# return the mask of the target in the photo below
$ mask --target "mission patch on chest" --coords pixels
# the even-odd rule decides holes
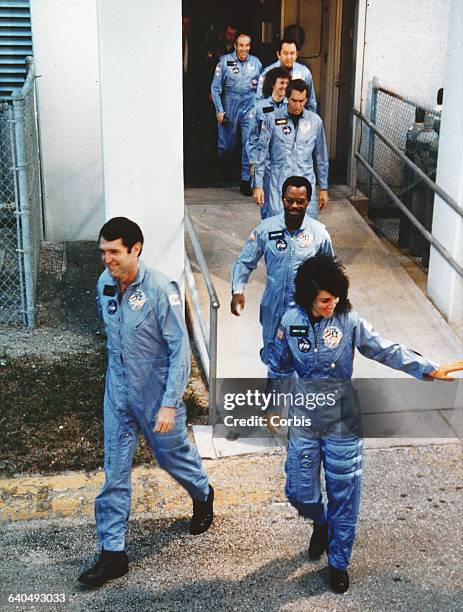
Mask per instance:
[[[142,290],[138,290],[130,296],[129,301],[129,305],[132,310],[135,311],[141,310],[147,301],[145,293]]]

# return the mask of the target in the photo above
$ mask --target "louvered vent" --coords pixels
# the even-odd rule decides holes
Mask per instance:
[[[10,97],[13,90],[21,88],[26,77],[26,70],[25,57],[32,54],[32,42],[29,0],[0,0],[0,98]]]

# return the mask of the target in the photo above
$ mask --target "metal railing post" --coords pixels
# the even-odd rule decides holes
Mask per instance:
[[[357,142],[357,117],[354,112],[353,117],[352,136],[351,157],[350,178],[351,196],[356,198],[357,192],[357,160],[356,156]]]
[[[210,307],[210,332],[209,353],[210,357],[209,376],[209,409],[208,424],[213,426],[216,424],[217,410],[216,402],[217,356],[217,334],[218,312],[218,305],[211,302]]]
[[[30,211],[30,205],[27,174],[27,160],[25,136],[25,125],[24,110],[25,104],[24,97],[20,94],[15,93],[13,96],[13,109],[15,144],[15,170],[17,178],[19,197],[17,214],[20,215],[20,221],[24,267],[24,275],[26,294],[26,311],[27,325],[32,328],[35,327],[35,298],[33,262]]]
[[[370,111],[370,119],[371,123],[376,125],[377,119],[377,106],[379,82],[378,78],[374,76],[372,83],[372,95]],[[374,159],[375,137],[375,133],[370,129],[368,149],[368,162],[371,167],[374,167]],[[372,193],[372,177],[370,173],[367,178],[367,193],[371,201]]]
[[[199,329],[206,344],[209,361],[208,373],[209,401],[209,408],[208,423],[215,426],[217,413],[216,400],[217,356],[217,337],[218,311],[220,305],[202,250],[189,214],[185,212],[185,224],[186,230],[189,236],[202,274],[205,282],[209,297],[210,310],[209,333],[209,339],[205,339],[204,327],[201,322],[202,318],[198,317],[200,323]],[[194,299],[196,307],[199,309],[199,304]]]

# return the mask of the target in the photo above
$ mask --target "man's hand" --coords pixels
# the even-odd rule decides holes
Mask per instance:
[[[428,378],[432,379],[450,381],[456,380],[453,378],[448,376],[448,373],[452,372],[461,371],[463,370],[463,360],[457,360],[457,361],[442,365],[432,372],[427,375]]]
[[[319,210],[321,210],[325,207],[329,200],[328,191],[327,189],[320,189],[319,192]]]
[[[221,124],[223,123],[224,115],[225,117],[225,112],[217,112],[216,114],[216,118],[219,124]]]
[[[264,205],[264,190],[261,188],[257,187],[253,189],[253,198],[256,205],[263,207]]]
[[[245,304],[245,299],[244,294],[240,293],[237,293],[232,296],[231,304],[230,305],[231,309],[231,313],[235,315],[236,316],[240,316],[241,312],[241,310],[244,310]]]
[[[175,422],[176,408],[172,406],[161,406],[156,416],[155,426],[153,430],[156,433],[167,433],[172,430]]]

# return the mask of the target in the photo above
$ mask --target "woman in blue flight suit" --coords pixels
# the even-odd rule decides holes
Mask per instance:
[[[253,179],[253,167],[255,163],[262,123],[270,118],[278,119],[283,116],[283,112],[287,106],[287,101],[285,97],[286,89],[290,81],[290,73],[283,68],[276,67],[266,73],[262,89],[264,97],[260,99],[256,99],[253,107],[249,113],[250,126],[246,149],[251,165],[251,174]],[[270,178],[269,174],[270,166],[268,159],[266,162],[266,168],[263,181],[265,198],[263,206],[261,208],[261,214],[262,220],[272,215],[273,211],[269,211],[268,206],[268,198],[270,183]],[[256,186],[252,179],[252,187]]]
[[[306,382],[319,390],[321,385],[333,392],[341,391],[342,401],[329,412],[333,417],[328,424],[321,408],[314,413],[316,426],[306,428],[290,427],[286,466],[286,496],[301,515],[314,521],[314,528],[309,548],[309,558],[316,559],[327,549],[331,587],[337,593],[345,592],[349,587],[348,567],[354,540],[359,508],[362,465],[362,439],[350,422],[346,424],[344,400],[348,398],[344,391],[352,376],[355,347],[365,356],[421,379],[451,380],[447,373],[463,369],[463,360],[440,367],[400,344],[381,338],[368,323],[352,311],[348,298],[349,282],[342,265],[328,255],[318,255],[301,263],[296,278],[295,307],[288,310],[282,318],[276,337],[269,363],[269,377],[275,379],[289,379],[297,374],[299,384]],[[324,467],[328,501],[323,501],[320,488],[320,462]],[[290,407],[290,418],[302,410]],[[335,410],[340,415],[337,424]]]

